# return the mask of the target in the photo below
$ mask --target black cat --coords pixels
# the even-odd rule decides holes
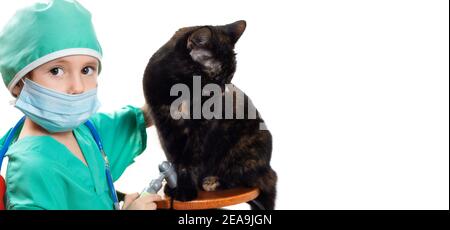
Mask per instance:
[[[229,85],[236,68],[234,46],[246,28],[246,21],[238,21],[234,23],[222,26],[200,26],[183,28],[177,31],[173,37],[151,57],[144,74],[143,82],[144,94],[150,109],[150,115],[158,131],[161,143],[167,157],[176,167],[178,178],[178,188],[172,192],[167,186],[164,191],[178,200],[185,201],[195,199],[199,188],[210,192],[219,188],[248,187],[258,187],[261,192],[255,203],[250,203],[253,209],[260,208],[259,204],[263,205],[265,209],[274,209],[275,204],[277,175],[270,165],[272,146],[272,138],[270,132],[264,128],[264,123],[257,111],[253,118],[249,118],[249,109],[251,102],[245,94],[245,104],[236,102],[238,90],[227,90],[233,85]],[[211,83],[218,85],[223,93],[215,98],[222,102],[221,108],[225,108],[225,97],[231,95],[235,100],[232,104],[232,116],[236,117],[238,112],[244,112],[244,119],[225,119],[225,111],[221,112],[222,120],[215,117],[211,119],[192,117],[195,101],[213,98],[204,95],[200,98],[191,97],[181,103],[176,109],[179,114],[188,115],[178,119],[171,114],[171,107],[178,98],[170,94],[171,88],[177,84],[185,84],[192,93],[195,87],[193,82],[194,76],[199,76],[202,88]]]

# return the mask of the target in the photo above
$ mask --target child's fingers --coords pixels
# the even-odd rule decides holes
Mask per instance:
[[[146,205],[146,210],[156,210],[157,208],[157,207],[156,203],[152,202],[147,204]]]
[[[161,196],[160,196],[156,194],[146,194],[148,195],[141,196],[140,199],[141,199],[145,202],[148,203],[156,201],[162,200]]]
[[[162,200],[162,197],[159,195],[155,195],[153,201],[158,201]]]
[[[139,194],[137,193],[133,193],[131,194],[126,194],[124,200],[124,207],[128,206],[130,204],[139,197]]]
[[[151,194],[145,193],[142,196],[138,193],[132,193],[134,194],[129,194],[125,196],[124,200],[123,209],[145,210],[155,210],[157,207],[156,203],[153,201],[157,201],[162,199],[160,195],[155,194]]]
[[[154,194],[147,194],[140,197],[135,201],[138,202],[144,205],[145,208],[143,209],[148,210],[153,210],[157,209],[157,206],[155,202],[153,202],[159,200],[163,199],[158,195]]]
[[[139,193],[136,192],[136,193],[127,194],[124,199],[124,201],[128,199],[129,200],[134,200],[138,198],[139,197]]]

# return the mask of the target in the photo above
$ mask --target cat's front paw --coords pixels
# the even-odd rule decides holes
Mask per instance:
[[[177,171],[177,187],[173,189],[172,189],[166,184],[165,188],[164,189],[165,194],[171,197],[175,198],[175,200],[183,201],[187,201],[194,200],[198,195],[198,187],[196,182],[193,178],[192,172],[186,169],[187,168],[183,168],[179,167]]]
[[[209,176],[204,178],[202,184],[202,188],[206,191],[216,191],[217,189],[220,185],[219,178],[216,176]]]
[[[175,199],[181,201],[189,201],[193,200],[198,197],[198,192],[196,188],[194,187],[179,187],[175,193]]]
[[[166,184],[164,188],[164,192],[167,196],[176,198],[175,199],[175,200],[184,201],[189,201],[195,199],[197,196],[197,189],[188,187],[184,187],[171,188]]]
[[[169,184],[165,184],[164,189],[164,194],[170,197],[174,197],[174,196],[176,192],[176,188],[171,188],[167,185]]]

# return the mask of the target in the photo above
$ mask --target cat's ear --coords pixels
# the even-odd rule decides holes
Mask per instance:
[[[203,27],[192,33],[189,37],[187,43],[187,48],[193,50],[191,49],[198,48],[207,48],[210,42],[210,41],[212,34],[211,30],[207,27]]]
[[[190,55],[194,61],[202,65],[205,71],[209,74],[215,74],[221,70],[221,63],[213,58],[214,56],[211,51],[211,46],[212,46],[211,42],[212,32],[209,27],[201,27],[195,31],[188,37],[187,46]]]
[[[230,37],[232,40],[232,42],[236,43],[246,29],[246,21],[242,20],[229,24],[225,25],[224,27],[226,32]]]

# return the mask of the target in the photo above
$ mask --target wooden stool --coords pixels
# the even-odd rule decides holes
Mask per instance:
[[[200,191],[199,190],[197,199],[191,201],[185,202],[174,200],[173,203],[173,209],[178,210],[188,210],[211,209],[215,209],[237,204],[247,202],[254,200],[258,196],[260,192],[258,188],[232,188],[234,189],[220,190],[212,192]],[[158,209],[171,209],[171,198],[160,193],[163,199],[163,200],[156,202]]]

